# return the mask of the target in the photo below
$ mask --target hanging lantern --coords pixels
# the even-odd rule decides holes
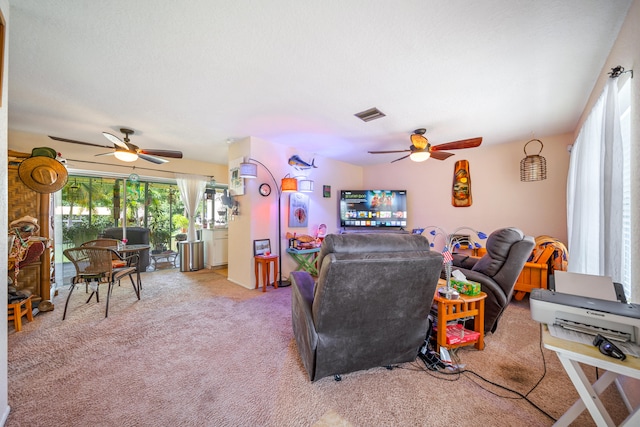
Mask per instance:
[[[537,181],[546,179],[546,159],[540,155],[544,146],[541,141],[537,139],[532,139],[525,144],[524,149],[526,157],[520,161],[520,180],[526,182]],[[526,148],[528,144],[535,141],[541,144],[539,154],[531,155],[527,155]]]

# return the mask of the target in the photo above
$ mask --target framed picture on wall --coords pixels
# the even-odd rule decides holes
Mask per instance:
[[[323,185],[323,197],[326,198],[330,198],[331,196],[331,186],[329,185]]]
[[[271,250],[270,247],[270,239],[261,239],[257,240],[254,240],[254,256],[266,255],[270,255]]]
[[[244,187],[244,178],[240,178],[240,165],[243,161],[242,157],[229,162],[229,190],[232,196],[239,195],[244,195],[245,190]]]
[[[307,227],[308,223],[309,205],[309,198],[307,195],[300,193],[291,193],[289,201],[289,227]]]

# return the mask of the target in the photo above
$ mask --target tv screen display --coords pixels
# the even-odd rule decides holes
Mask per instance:
[[[407,227],[407,207],[406,190],[341,190],[340,195],[340,221],[342,227]]]

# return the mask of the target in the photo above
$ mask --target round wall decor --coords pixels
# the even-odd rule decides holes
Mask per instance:
[[[262,183],[259,187],[259,191],[262,196],[269,196],[271,192],[271,188],[269,184],[265,183]]]

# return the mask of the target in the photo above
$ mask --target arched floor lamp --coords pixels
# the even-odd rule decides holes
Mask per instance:
[[[240,178],[246,178],[253,179],[257,178],[257,164],[261,165],[269,174],[272,179],[277,192],[278,218],[278,222],[277,233],[279,273],[278,283],[278,287],[289,286],[290,282],[284,283],[282,279],[282,256],[281,245],[282,241],[281,230],[281,196],[283,192],[295,192],[298,190],[297,183],[298,183],[297,179],[285,176],[281,181],[281,185],[279,185],[270,170],[261,162],[250,157],[247,161],[240,164],[240,169],[239,174]]]

